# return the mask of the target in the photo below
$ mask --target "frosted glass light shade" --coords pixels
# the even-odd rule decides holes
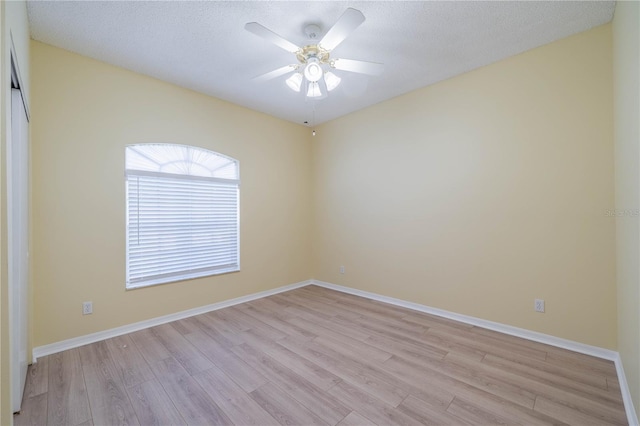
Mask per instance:
[[[287,86],[296,92],[300,92],[302,80],[302,74],[296,72],[287,79],[286,82]]]
[[[306,66],[304,70],[304,74],[307,80],[311,82],[317,82],[323,77],[323,72],[322,68],[316,59],[315,61],[310,61]]]
[[[327,71],[324,75],[324,79],[327,87],[328,92],[333,90],[340,84],[341,80],[342,79],[331,72]]]
[[[310,82],[308,87],[307,96],[308,97],[320,97],[322,96],[322,92],[318,83],[316,82]]]

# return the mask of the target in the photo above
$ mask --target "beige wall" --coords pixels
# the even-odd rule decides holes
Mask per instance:
[[[622,214],[616,219],[617,231],[617,243],[616,248],[617,264],[618,314],[618,347],[636,411],[640,413],[640,272],[639,268],[640,250],[640,219],[637,214],[640,208],[640,35],[638,24],[640,20],[640,4],[636,2],[617,2],[613,25],[614,112],[616,209]]]
[[[309,279],[310,267],[310,152],[310,135],[305,128],[37,42],[32,42],[32,132],[35,313],[34,345],[38,346]],[[125,145],[145,142],[163,142],[196,145],[240,160],[241,182],[241,272],[133,290],[125,291],[125,213],[124,152]],[[93,300],[93,315],[81,316],[81,302]]]
[[[604,213],[614,208],[611,25],[606,25],[402,96],[320,126],[313,145],[315,230],[313,240],[314,278],[611,349],[616,349],[615,220]],[[534,313],[534,298],[546,299],[546,314]],[[339,275],[339,265],[345,265],[347,274]]]
[[[17,65],[26,98],[27,107],[29,103],[29,30],[27,16],[26,5],[24,1],[3,2],[0,5],[0,134],[0,424],[9,425],[13,423],[11,406],[10,385],[10,368],[9,355],[10,351],[8,309],[7,240],[6,198],[7,191],[5,178],[6,150],[7,141],[10,134],[10,121],[7,115],[11,109],[11,98],[10,94],[11,80],[10,74],[11,66],[10,58],[12,42],[17,60]]]

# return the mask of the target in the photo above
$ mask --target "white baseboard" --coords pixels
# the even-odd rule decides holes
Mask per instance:
[[[34,364],[38,358],[99,341],[174,321],[243,303],[302,287],[312,284],[311,280],[305,281],[260,292],[220,302],[150,319],[110,329],[33,348],[32,354]]]
[[[624,371],[622,361],[618,353],[615,361],[616,369],[617,373],[626,413],[629,425],[632,426],[638,426],[639,422],[633,403]]]
[[[638,426],[638,419],[632,401],[621,360],[618,352],[516,327],[448,311],[348,287],[312,279],[305,281],[212,304],[142,321],[127,325],[33,348],[33,362],[37,362],[37,358],[114,337],[162,324],[262,298],[309,285],[314,285],[398,306],[442,317],[553,346],[613,361],[615,364],[628,421],[631,426]]]
[[[618,352],[565,339],[550,335],[465,315],[452,312],[378,294],[317,280],[311,280],[311,284],[330,289],[382,302],[422,312],[446,318],[510,335],[600,358],[613,361],[615,365],[628,421],[630,426],[638,426],[638,421],[624,372],[621,359]]]

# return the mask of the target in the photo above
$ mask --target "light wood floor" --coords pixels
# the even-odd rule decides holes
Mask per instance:
[[[22,412],[14,417],[16,425],[206,424],[281,425],[498,424],[547,424],[602,425],[627,423],[614,363],[429,315],[317,287],[311,286],[122,336],[41,358],[29,370]]]

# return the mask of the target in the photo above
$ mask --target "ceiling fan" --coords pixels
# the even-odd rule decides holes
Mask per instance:
[[[321,30],[319,26],[314,24],[307,25],[304,29],[306,34],[310,38],[309,44],[300,47],[268,29],[257,22],[250,22],[245,25],[246,30],[269,41],[279,47],[295,55],[298,62],[293,64],[287,65],[254,78],[257,81],[266,81],[289,73],[294,72],[286,81],[287,86],[298,93],[305,88],[307,98],[322,98],[326,96],[326,92],[335,89],[342,80],[330,70],[338,70],[371,75],[379,75],[383,70],[383,65],[379,63],[331,57],[331,52],[359,26],[365,21],[365,16],[358,10],[349,7],[328,31],[320,41],[316,42]]]

